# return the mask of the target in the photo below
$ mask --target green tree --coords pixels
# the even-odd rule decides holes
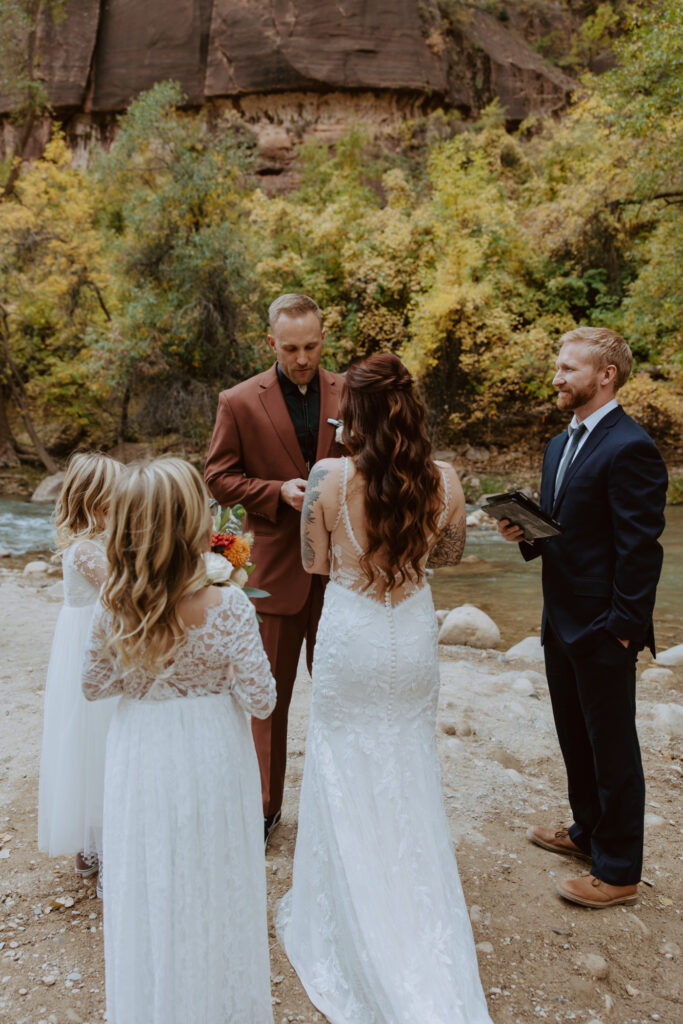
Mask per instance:
[[[107,240],[115,282],[117,311],[109,328],[100,335],[99,351],[108,381],[122,397],[119,436],[124,439],[129,429],[128,407],[137,394],[147,404],[141,413],[157,431],[184,430],[193,404],[206,397],[205,419],[212,417],[212,397],[219,385],[227,386],[251,372],[260,359],[254,344],[259,325],[260,293],[249,259],[249,224],[244,205],[253,188],[248,174],[251,139],[228,124],[213,133],[201,117],[177,111],[185,99],[176,83],[161,83],[135,101],[120,122],[119,131],[110,151],[101,155],[94,168],[102,196],[101,228]]]

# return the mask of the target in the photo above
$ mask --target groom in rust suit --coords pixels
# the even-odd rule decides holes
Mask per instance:
[[[291,293],[280,296],[269,307],[269,340],[277,362],[265,371],[220,394],[216,421],[205,470],[205,479],[210,492],[223,506],[241,503],[247,511],[246,525],[255,535],[253,558],[255,568],[249,584],[267,590],[270,596],[258,600],[262,639],[277,685],[277,704],[270,718],[251,722],[260,767],[266,841],[280,819],[286,767],[288,712],[302,644],[305,638],[309,672],[318,622],[322,608],[325,578],[307,574],[301,565],[300,544],[301,510],[309,469],[319,459],[340,455],[343,449],[335,441],[335,422],[344,378],[319,367],[325,334],[318,305],[306,295]]]

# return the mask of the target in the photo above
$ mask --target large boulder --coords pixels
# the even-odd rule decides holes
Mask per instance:
[[[656,664],[661,666],[672,667],[683,665],[683,644],[679,644],[665,651],[658,653],[656,659]]]
[[[34,492],[31,497],[31,501],[37,503],[55,503],[60,494],[65,476],[64,472],[61,471],[54,474],[49,475],[42,480]]]
[[[481,649],[495,648],[500,642],[500,632],[495,622],[484,612],[472,605],[467,604],[451,610],[445,619],[439,633],[439,643],[451,645],[466,645]]]

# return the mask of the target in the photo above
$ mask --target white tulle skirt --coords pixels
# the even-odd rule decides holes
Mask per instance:
[[[107,731],[117,702],[115,698],[90,703],[86,700],[81,691],[82,657],[93,611],[93,604],[80,607],[63,606],[57,621],[46,680],[42,748],[39,789],[38,844],[41,851],[53,856],[74,854],[80,851],[92,855],[101,854],[105,755]]]
[[[272,1024],[262,814],[259,772],[248,717],[228,693],[159,701],[122,699],[114,715],[109,735],[105,789],[104,933],[108,1024]]]

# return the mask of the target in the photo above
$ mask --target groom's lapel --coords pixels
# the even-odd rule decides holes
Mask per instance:
[[[590,432],[587,438],[580,448],[564,475],[560,489],[553,506],[553,514],[556,512],[573,478],[581,467],[585,464],[607,435],[609,431],[623,417],[623,410],[619,406],[604,417]]]
[[[546,463],[543,469],[542,480],[541,507],[549,513],[552,513],[554,484],[557,471],[561,457],[567,438],[567,433],[555,436],[550,443],[546,457]]]
[[[319,374],[320,386],[320,414],[316,455],[316,461],[328,457],[330,450],[335,438],[336,427],[327,421],[337,419],[341,387],[336,379],[321,369]]]
[[[308,474],[306,466],[286,404],[277,377],[274,365],[266,376],[265,380],[260,385],[259,398],[279,440],[292,463],[298,477],[306,478]]]

